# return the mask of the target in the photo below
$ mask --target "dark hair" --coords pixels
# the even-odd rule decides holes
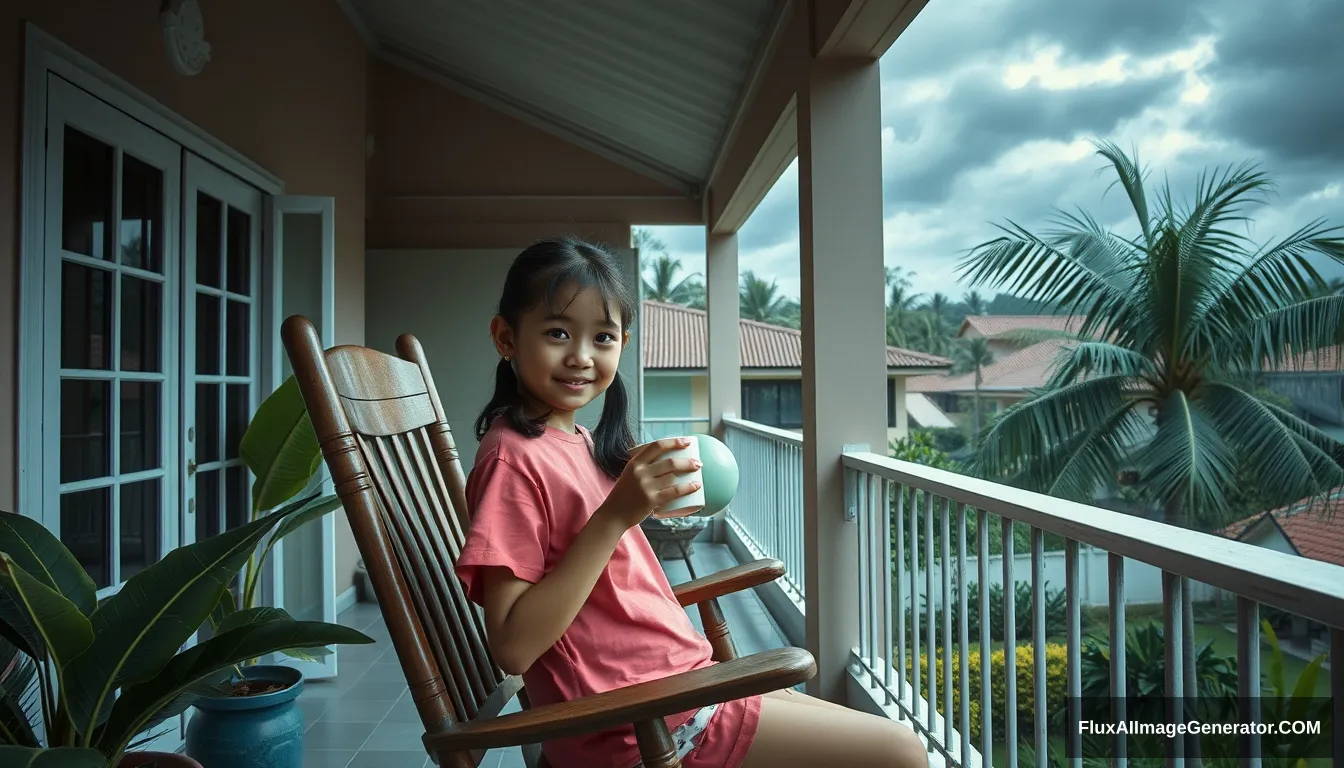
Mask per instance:
[[[497,312],[510,326],[516,328],[520,317],[544,303],[558,313],[583,289],[593,288],[599,291],[605,305],[616,304],[621,315],[619,325],[624,331],[632,327],[635,317],[635,298],[617,259],[598,246],[572,238],[536,242],[516,257],[507,274]],[[595,459],[602,470],[612,478],[620,477],[635,442],[628,415],[628,397],[619,371],[606,391],[602,413],[593,437]],[[539,437],[544,434],[547,414],[533,420],[527,417],[521,384],[510,362],[501,360],[497,367],[494,393],[474,424],[477,438],[482,439],[496,419],[504,417],[511,428],[530,437]],[[562,296],[561,290],[573,291]]]

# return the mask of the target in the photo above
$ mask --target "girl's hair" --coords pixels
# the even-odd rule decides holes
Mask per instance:
[[[610,304],[614,303],[620,311],[619,325],[624,331],[632,327],[635,317],[635,299],[616,257],[597,246],[572,238],[536,242],[517,256],[507,274],[497,312],[515,330],[520,316],[544,304],[558,315],[582,289],[593,288],[599,292],[610,316]],[[593,436],[595,459],[603,471],[613,478],[620,477],[635,443],[628,416],[628,397],[621,377],[618,373],[607,390],[600,420]],[[497,367],[495,391],[475,423],[476,439],[482,439],[496,419],[504,418],[510,427],[532,438],[544,434],[547,414],[535,419],[527,418],[522,386],[510,362],[501,360]]]

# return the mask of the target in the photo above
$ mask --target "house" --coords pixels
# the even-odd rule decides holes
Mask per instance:
[[[649,438],[701,429],[708,419],[708,379],[707,312],[689,307],[647,300],[643,302],[640,321],[643,350],[643,392],[645,436]],[[800,330],[743,319],[739,320],[742,419],[788,430],[802,429],[802,335]],[[905,391],[910,376],[951,368],[951,360],[892,346],[886,347],[888,440],[903,438],[911,427],[953,427],[952,423],[922,395]]]
[[[1262,379],[1268,389],[1288,398],[1303,418],[1337,441],[1344,441],[1344,346],[1334,346],[1284,361],[1273,370],[1262,373]]]
[[[1048,380],[1056,360],[1069,340],[1058,335],[1078,333],[1085,321],[1084,316],[967,316],[959,327],[956,338],[985,338],[994,360],[982,369],[980,391],[985,419],[1026,398],[1032,389],[1042,387]],[[948,416],[961,424],[970,418],[971,401],[976,391],[974,371],[955,375],[929,375],[911,378],[907,382],[908,392],[924,395]]]

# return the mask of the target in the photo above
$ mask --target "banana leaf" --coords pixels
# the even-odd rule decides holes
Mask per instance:
[[[258,408],[240,442],[239,453],[255,477],[252,501],[254,510],[272,509],[288,500],[305,488],[320,466],[322,455],[296,380],[290,375]]]
[[[11,597],[10,607],[17,609],[18,630],[33,646],[43,648],[60,670],[84,653],[94,642],[94,629],[90,619],[83,614],[74,603],[24,570],[6,553],[0,553],[0,589]]]
[[[282,609],[262,606],[242,610],[229,614],[215,629],[216,635],[245,625],[276,620],[293,620],[292,616]],[[279,653],[302,661],[318,661],[332,652],[325,645],[314,648],[295,648],[281,649]]]
[[[14,644],[0,640],[0,744],[35,747],[40,746],[32,727],[39,715],[34,704],[39,702],[36,697],[39,692],[34,684],[38,680],[36,665],[30,657],[22,654]]]
[[[104,601],[89,618],[98,641],[71,663],[67,698],[70,723],[86,738],[107,717],[117,688],[154,677],[205,622],[232,580],[269,529],[279,521],[265,517],[204,540],[176,549],[156,563],[132,576],[117,594]]]
[[[0,552],[6,553],[22,568],[34,578],[67,598],[86,616],[91,615],[97,604],[95,584],[85,569],[53,533],[35,519],[12,513],[0,512]]]
[[[336,644],[368,644],[376,641],[356,630],[339,625],[316,622],[299,622],[285,617],[227,627],[217,635],[177,655],[154,677],[127,687],[118,699],[97,743],[105,751],[118,750],[143,729],[153,716],[174,702],[188,689],[217,672],[243,661],[287,648]],[[250,612],[237,612],[234,616],[274,616],[277,609],[260,608]]]
[[[89,749],[64,748],[44,749],[15,746],[0,746],[0,766],[7,768],[106,768],[108,762],[99,752]]]

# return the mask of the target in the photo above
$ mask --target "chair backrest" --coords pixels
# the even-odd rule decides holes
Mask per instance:
[[[482,610],[468,600],[453,570],[469,524],[461,462],[421,345],[409,334],[397,338],[398,357],[364,347],[346,345],[324,350],[310,320],[293,315],[282,325],[282,338],[311,420],[369,576],[412,695],[427,732],[438,733],[452,723],[493,716],[520,690],[521,679],[504,675],[488,651]],[[476,764],[480,755],[459,755],[449,763]]]

